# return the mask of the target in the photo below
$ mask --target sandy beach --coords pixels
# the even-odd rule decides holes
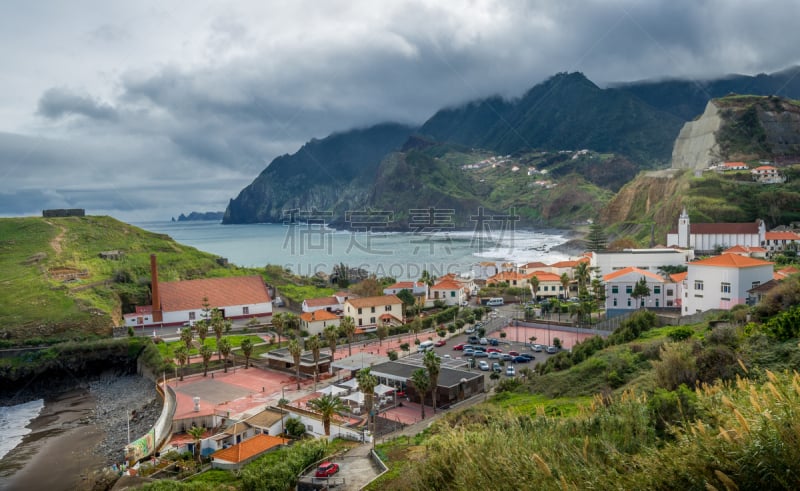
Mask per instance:
[[[93,473],[115,462],[121,462],[128,432],[127,414],[131,413],[131,439],[139,438],[156,420],[161,408],[161,400],[157,396],[152,382],[137,376],[112,376],[85,383],[83,387],[72,389],[46,399],[42,413],[27,426],[32,430],[17,447],[0,461],[0,490],[46,490],[51,491],[91,489],[91,478]]]

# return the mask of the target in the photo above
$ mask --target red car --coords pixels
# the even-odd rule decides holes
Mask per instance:
[[[509,351],[508,354],[512,356],[516,356],[515,357],[520,355],[519,352],[515,351]]]
[[[486,352],[489,353],[495,352],[499,353],[503,353],[504,352],[500,349],[496,348],[487,348]]]
[[[438,341],[435,344],[436,347],[440,347],[446,345],[446,340],[442,339]]]
[[[339,465],[335,463],[329,462],[324,462],[319,465],[315,473],[315,477],[322,478],[329,477],[335,474],[339,471]]]
[[[462,343],[453,346],[453,350],[463,350],[464,348],[464,344]]]

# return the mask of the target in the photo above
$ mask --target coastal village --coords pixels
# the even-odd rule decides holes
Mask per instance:
[[[794,266],[778,267],[773,259],[796,253],[800,234],[790,226],[767,230],[763,220],[747,223],[693,223],[685,207],[662,246],[611,250],[601,247],[553,264],[494,262],[479,263],[478,274],[455,274],[384,284],[380,295],[362,297],[343,289],[329,296],[305,299],[298,305],[276,308],[273,301],[278,294],[256,276],[159,282],[157,256],[151,256],[152,305],[137,306],[135,313],[125,314],[125,327],[135,332],[159,331],[187,348],[177,358],[181,373],[162,374],[157,386],[164,399],[162,416],[151,431],[126,447],[127,473],[167,477],[172,471],[153,456],[189,452],[212,468],[236,470],[263,454],[290,444],[299,433],[328,440],[342,439],[365,444],[419,424],[439,412],[484,399],[502,370],[506,377],[524,376],[530,360],[568,350],[591,335],[607,336],[620,320],[640,310],[652,311],[677,326],[713,312],[754,305],[783,280],[799,271]],[[221,325],[261,331],[255,344],[272,348],[252,357],[253,342],[226,349],[224,369],[207,370],[213,352],[203,344],[210,328],[217,333],[217,350],[223,359]],[[344,485],[354,479],[344,463],[326,464],[332,470],[309,476],[309,484]],[[754,181],[780,183],[781,176],[762,165],[752,171]],[[184,375],[184,366],[201,359],[206,368]],[[452,338],[467,335],[471,344],[447,345]],[[742,170],[737,162],[723,165],[721,171]],[[362,479],[373,474],[359,470]],[[520,359],[522,349],[532,354]]]

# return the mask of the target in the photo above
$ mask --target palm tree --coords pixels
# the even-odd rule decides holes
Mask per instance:
[[[340,398],[327,394],[326,394],[316,399],[313,399],[308,401],[307,405],[311,407],[319,413],[322,419],[325,435],[330,437],[330,429],[331,421],[334,415],[340,412],[344,412],[347,408]]]
[[[364,395],[365,408],[368,415],[368,426],[373,418],[371,414],[374,403],[374,390],[377,383],[377,378],[371,374],[370,368],[363,368],[355,375],[358,383],[359,389]]]
[[[221,362],[224,357],[224,373],[227,373],[227,365],[228,357],[231,353],[232,347],[228,340],[223,338],[218,341],[217,344],[219,359]]]
[[[285,328],[291,331],[298,330],[300,325],[299,318],[298,316],[292,313],[288,312],[284,314],[284,320]]]
[[[193,333],[190,327],[182,329],[180,338],[182,342],[184,342],[185,345],[188,351],[189,349],[190,351],[193,338]]]
[[[206,320],[201,319],[195,323],[195,329],[202,345],[204,343],[208,333],[208,325]]]
[[[200,349],[200,354],[203,360],[204,372],[203,376],[206,377],[209,363],[210,360],[213,355],[213,351],[208,345],[203,345]]]
[[[328,344],[328,346],[331,352],[331,357],[330,372],[333,373],[333,363],[335,355],[339,334],[337,326],[331,325],[324,329],[323,333]]]
[[[287,349],[292,357],[296,372],[297,384],[297,390],[300,390],[300,360],[302,352],[302,348],[297,340],[298,339],[291,339],[288,344]]]
[[[315,335],[310,337],[306,341],[306,349],[311,351],[314,362],[314,391],[316,391],[317,384],[318,380],[318,365],[320,356],[321,342],[318,336]]]
[[[538,298],[538,294],[540,283],[538,276],[534,275],[529,279],[532,291],[533,299],[535,302]]]
[[[430,387],[430,379],[428,374],[425,369],[420,368],[411,373],[411,381],[420,396],[421,414],[421,418],[425,419],[424,400],[426,395]]]
[[[562,306],[560,301],[556,298],[552,298],[550,301],[550,305],[551,304],[553,309],[557,312],[558,316],[558,320],[560,323],[560,318],[561,308]]]
[[[272,325],[274,329],[278,335],[278,348],[281,344],[281,337],[284,331],[285,324],[284,321],[284,313],[279,313],[272,316]]]
[[[201,454],[200,449],[201,442],[203,435],[205,432],[204,428],[195,426],[194,425],[186,432],[194,439],[194,454],[199,463]]]
[[[384,321],[380,321],[380,323],[376,331],[377,336],[379,339],[379,346],[382,346],[382,340],[386,338],[388,335],[389,330],[388,327]]]
[[[245,369],[249,369],[249,360],[252,354],[253,348],[253,343],[249,338],[245,338],[240,345],[241,350],[245,358],[246,363],[245,365]]]
[[[579,262],[574,268],[574,275],[578,283],[579,291],[580,292],[584,291],[589,283],[591,273],[591,269],[588,263],[584,261],[585,262]]]
[[[438,357],[434,351],[427,351],[424,356],[423,363],[429,375],[430,383],[432,394],[432,402],[434,415],[436,411],[438,379],[440,371],[441,362],[441,358]]]
[[[417,317],[411,322],[410,327],[411,331],[415,334],[415,339],[418,339],[418,333],[421,332],[422,328],[422,323],[421,318]]]
[[[189,352],[186,346],[180,345],[174,352],[175,357],[180,365],[180,381],[183,381],[184,373],[184,365],[188,363],[189,357]]]
[[[563,272],[560,278],[560,282],[564,291],[564,297],[565,299],[569,297],[569,287],[570,279],[566,272]]]
[[[215,334],[217,344],[218,346],[225,328],[225,322],[221,311],[215,308],[212,312],[211,323],[212,328]]]
[[[341,319],[339,327],[340,331],[344,334],[348,341],[348,356],[352,356],[352,343],[356,328],[355,323],[353,317],[346,316]]]

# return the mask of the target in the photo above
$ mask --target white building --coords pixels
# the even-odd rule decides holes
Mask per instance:
[[[410,291],[415,296],[423,296],[427,297],[428,289],[428,285],[423,282],[403,281],[405,282],[398,282],[383,289],[384,295],[396,295],[404,289]]]
[[[681,266],[694,259],[694,251],[690,249],[658,248],[650,249],[626,249],[614,252],[608,251],[592,252],[590,266],[599,276],[604,276],[616,271],[631,267],[657,273],[660,266]]]
[[[605,275],[603,279],[606,287],[606,311],[609,318],[634,310],[645,307],[652,308],[675,307],[676,288],[675,284],[656,273],[632,267],[628,267]],[[632,296],[635,286],[643,277],[646,282],[651,295],[637,299]]]
[[[344,315],[353,318],[358,333],[369,332],[376,331],[379,321],[389,324],[403,324],[403,305],[401,300],[395,295],[386,295],[384,296],[379,296],[348,299],[345,303],[344,308]]]
[[[771,257],[777,253],[781,253],[789,248],[793,248],[796,252],[800,247],[800,235],[792,231],[774,231],[765,233],[765,239],[763,245],[766,250],[767,257]]]
[[[331,312],[324,310],[316,310],[318,311],[304,312],[300,315],[300,325],[301,329],[307,331],[311,335],[318,335],[324,332],[325,328],[332,326],[338,327],[340,322],[339,316]]]
[[[766,261],[736,254],[723,254],[709,258],[689,263],[687,274],[683,287],[684,297],[682,315],[688,315],[713,309],[729,309],[736,305],[745,304],[748,297],[748,291],[773,279],[773,263]]]
[[[462,283],[451,278],[447,277],[433,285],[429,290],[429,299],[436,301],[436,300],[440,300],[444,301],[446,305],[450,306],[455,305],[459,305],[463,302],[466,301],[468,293],[466,288]]]
[[[764,222],[760,219],[750,223],[691,223],[685,207],[679,217],[677,230],[667,234],[667,246],[676,246],[682,249],[691,249],[697,252],[712,253],[719,247],[726,249],[737,245],[754,247],[761,246],[765,239],[766,229]]]
[[[326,311],[331,312],[343,310],[343,305],[336,296],[331,296],[329,297],[325,297],[308,299],[304,299],[301,306],[302,312],[307,313],[318,311]]]

